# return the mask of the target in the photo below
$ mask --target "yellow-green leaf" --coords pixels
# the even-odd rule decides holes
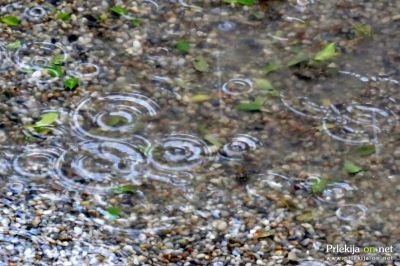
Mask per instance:
[[[54,112],[48,112],[50,113],[45,113],[40,116],[40,120],[35,123],[32,127],[37,128],[45,127],[50,126],[56,122],[58,118],[59,114]]]
[[[344,167],[343,167],[346,172],[350,174],[356,174],[364,170],[360,167],[354,164],[353,162],[346,160],[344,164]]]
[[[210,95],[202,94],[198,94],[193,96],[189,99],[193,102],[196,103],[200,103],[205,102],[211,99],[211,96]]]
[[[14,16],[2,16],[4,17],[0,17],[0,22],[5,24],[9,26],[19,26],[21,22],[20,19]]]
[[[194,59],[193,64],[194,68],[198,71],[201,72],[207,72],[209,69],[209,65],[203,56],[198,56]]]
[[[336,50],[336,44],[334,43],[329,43],[329,44],[315,55],[314,60],[319,61],[326,61],[330,60],[335,56],[337,55]]]

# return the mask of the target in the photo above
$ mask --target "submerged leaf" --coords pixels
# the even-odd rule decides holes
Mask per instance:
[[[270,231],[266,231],[262,229],[257,229],[254,234],[253,237],[255,239],[261,239],[269,237],[273,237],[274,236],[274,232]]]
[[[21,43],[18,39],[18,41],[13,42],[6,45],[6,48],[11,49],[17,49],[21,47]]]
[[[269,95],[274,96],[279,96],[279,92],[275,89],[274,88],[270,81],[266,79],[254,79],[255,87],[259,89],[268,93]]]
[[[200,72],[207,72],[209,69],[209,65],[203,56],[198,56],[194,59],[193,64],[195,69]]]
[[[121,6],[115,6],[110,9],[111,13],[116,14],[114,15],[122,16],[128,14],[128,13],[127,9]]]
[[[132,21],[133,28],[134,26],[135,28],[140,26],[142,22],[141,21],[139,18],[133,18]]]
[[[0,22],[5,24],[9,26],[16,26],[20,25],[21,22],[20,19],[14,16],[2,16],[4,17],[0,17]]]
[[[200,103],[205,102],[211,99],[211,96],[210,95],[202,94],[198,94],[193,96],[189,99],[193,102],[196,103]]]
[[[312,181],[311,190],[313,194],[318,195],[322,194],[326,187],[329,182],[329,180],[325,178],[323,178],[321,179]]]
[[[183,39],[177,42],[176,48],[179,52],[183,54],[187,54],[189,51],[190,45],[189,47],[189,42],[187,40],[183,40]]]
[[[133,193],[137,191],[137,187],[133,185],[123,185],[125,186],[121,186],[112,188],[112,192],[115,194],[124,194]]]
[[[63,12],[59,12],[57,15],[57,19],[64,21],[64,22],[69,20],[71,18],[72,14],[70,13]]]
[[[346,160],[343,167],[346,172],[350,174],[356,174],[364,170],[360,167],[354,164],[353,162]]]
[[[216,137],[212,134],[205,134],[203,138],[209,143],[218,147],[221,147],[222,145],[221,141]]]
[[[237,105],[236,105],[235,109],[238,111],[253,112],[257,112],[261,111],[265,101],[266,100],[260,97],[258,97],[252,102],[243,102]]]
[[[64,87],[69,89],[72,90],[79,86],[79,79],[77,78],[72,77],[67,79],[64,82]]]
[[[111,218],[114,218],[115,219],[119,217],[121,212],[119,208],[117,207],[108,207],[106,210],[107,214],[111,216]]]
[[[280,69],[281,67],[280,65],[274,62],[271,62],[267,64],[264,68],[264,72],[267,74],[272,73],[270,72],[274,72]]]
[[[247,6],[250,6],[255,4],[256,0],[224,0],[225,3],[234,4],[239,4]]]
[[[361,156],[368,156],[374,154],[376,150],[375,151],[375,146],[373,145],[364,145],[357,147],[355,150],[356,153]]]
[[[370,26],[365,24],[358,23],[353,25],[354,30],[357,36],[362,37],[371,37],[373,35],[373,31],[371,27]]]
[[[58,118],[59,114],[54,112],[48,112],[50,113],[45,113],[40,116],[40,120],[35,123],[35,124],[27,126],[25,127],[32,129],[41,134],[45,134],[47,131],[45,128],[50,126],[56,122]]]
[[[314,58],[314,60],[319,61],[326,61],[330,60],[335,56],[337,55],[336,50],[336,44],[334,43],[329,43],[326,47],[317,53],[316,54]]]

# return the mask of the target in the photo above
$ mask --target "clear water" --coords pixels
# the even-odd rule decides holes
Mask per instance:
[[[71,200],[75,203],[65,211],[66,218],[77,215],[104,231],[131,237],[142,232],[154,234],[189,227],[202,228],[225,212],[231,232],[244,221],[236,219],[236,213],[265,206],[271,210],[283,209],[288,220],[308,212],[316,212],[308,223],[313,224],[317,233],[332,235],[328,239],[315,241],[325,244],[349,241],[362,245],[378,238],[383,245],[395,245],[400,236],[398,228],[399,215],[400,163],[398,154],[400,102],[399,96],[399,27],[391,18],[400,7],[396,1],[363,2],[347,1],[271,1],[255,8],[234,7],[214,1],[138,1],[122,2],[131,12],[120,18],[109,17],[103,26],[88,27],[83,14],[98,16],[109,9],[100,1],[82,2],[82,10],[71,24],[79,36],[80,25],[89,41],[68,42],[65,29],[58,29],[52,21],[52,5],[7,1],[0,7],[0,13],[19,16],[32,23],[43,35],[34,34],[30,28],[14,28],[2,36],[0,46],[0,71],[2,131],[5,137],[0,149],[1,205],[8,206],[8,200],[26,202],[24,197],[36,190],[35,199],[52,204]],[[328,42],[336,42],[340,54],[328,65],[287,67],[288,62],[302,54],[314,54]],[[43,95],[64,90],[62,80],[49,74],[45,69],[61,54],[66,75],[80,79],[80,91],[66,91],[59,98],[43,100]],[[38,120],[39,114],[58,112],[58,121],[37,131],[23,126]],[[265,102],[260,112],[243,112],[236,109],[239,103],[254,100],[261,96]],[[0,231],[0,245],[4,246],[25,235],[33,236],[26,227],[16,228],[17,237]],[[371,25],[374,37],[356,37],[352,23]],[[206,74],[195,70],[191,61],[198,56],[204,57],[209,65]],[[348,174],[342,167],[348,159],[365,170],[355,175]],[[326,178],[332,180],[322,194],[313,193],[313,183]],[[189,55],[182,55],[174,47],[180,38],[190,42]],[[259,88],[259,79],[268,79],[278,93],[271,95]],[[283,67],[266,75],[264,68],[270,62]],[[133,29],[129,25],[131,18],[139,18],[142,25]],[[22,41],[19,49],[9,49],[6,45],[16,40]],[[360,147],[373,148],[374,154],[361,156]],[[114,193],[123,186],[133,189],[129,194]],[[116,218],[108,212],[110,206],[120,209]],[[209,96],[204,102],[193,101],[198,94]],[[193,226],[191,218],[195,214],[203,219]],[[316,259],[323,257],[323,252],[314,251]],[[26,246],[38,244],[31,240]],[[245,225],[245,232],[253,228]],[[34,215],[27,210],[24,215]],[[144,43],[138,48],[136,42]]]

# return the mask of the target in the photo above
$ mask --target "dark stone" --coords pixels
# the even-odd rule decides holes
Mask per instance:
[[[70,43],[74,42],[78,40],[79,36],[75,35],[76,34],[72,34],[68,36],[68,40]]]
[[[99,24],[97,19],[93,16],[89,14],[83,16],[87,21],[87,25],[90,27],[97,27]]]
[[[49,3],[55,6],[56,6],[62,3],[64,1],[62,0],[47,0]]]

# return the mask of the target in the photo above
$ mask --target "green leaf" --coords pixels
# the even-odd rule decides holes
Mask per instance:
[[[119,208],[117,207],[108,207],[106,210],[107,213],[111,218],[115,219],[119,217],[121,212]]]
[[[336,44],[334,43],[329,43],[325,48],[320,51],[314,56],[314,60],[319,61],[326,61],[330,60],[335,56],[337,55],[336,50]]]
[[[357,147],[355,150],[356,153],[361,156],[368,156],[374,154],[376,150],[375,151],[375,146],[373,145],[364,145]]]
[[[177,42],[176,48],[179,52],[183,54],[187,54],[189,52],[189,48],[190,48],[189,44],[187,40],[183,40],[183,39]]]
[[[255,4],[256,0],[224,0],[224,3],[235,4],[239,4],[247,6],[250,6]]]
[[[56,18],[65,22],[66,21],[67,21],[71,18],[72,14],[70,13],[62,12],[60,12],[58,13]]]
[[[55,112],[48,112],[50,113],[45,113],[40,116],[40,120],[38,121],[33,125],[27,127],[36,128],[41,128],[50,126],[56,122],[58,118],[59,114]]]
[[[200,72],[207,72],[209,69],[209,65],[203,56],[198,56],[194,59],[193,64],[195,69]]]
[[[119,16],[127,15],[128,13],[127,9],[121,6],[115,6],[110,9],[111,13],[112,13]]]
[[[266,79],[254,79],[255,87],[267,93],[271,96],[277,97],[278,95],[279,97],[279,92],[275,89],[274,88],[270,81]]]
[[[70,78],[69,78],[65,80],[64,81],[64,87],[69,89],[72,90],[79,86],[79,79],[77,78],[72,77]]]
[[[6,45],[6,48],[9,49],[17,49],[21,47],[21,43],[18,39],[18,41],[13,42]]]
[[[140,26],[142,22],[141,21],[139,18],[133,18],[132,21],[133,28],[134,26],[135,28]]]
[[[313,194],[318,195],[322,194],[326,187],[329,182],[329,180],[325,178],[323,178],[321,179],[312,181],[311,190]]]
[[[356,174],[364,170],[360,167],[354,164],[353,162],[346,160],[343,167],[346,172],[350,174]]]
[[[264,68],[264,72],[267,74],[272,73],[270,72],[274,72],[280,69],[281,67],[280,65],[274,62],[271,62],[267,64]]]
[[[5,24],[9,26],[19,26],[21,22],[20,19],[14,16],[2,16],[4,17],[0,17],[0,22]]]
[[[257,112],[261,111],[265,101],[265,99],[258,97],[257,97],[254,102],[248,102],[241,103],[235,106],[235,109],[238,111],[253,112]]]
[[[61,66],[59,65],[54,65],[52,66],[48,68],[47,67],[48,74],[52,77],[63,77],[64,75],[64,71],[63,71]]]
[[[133,185],[123,185],[125,186],[121,186],[112,188],[112,192],[115,194],[124,194],[133,193],[137,191],[137,187]]]

